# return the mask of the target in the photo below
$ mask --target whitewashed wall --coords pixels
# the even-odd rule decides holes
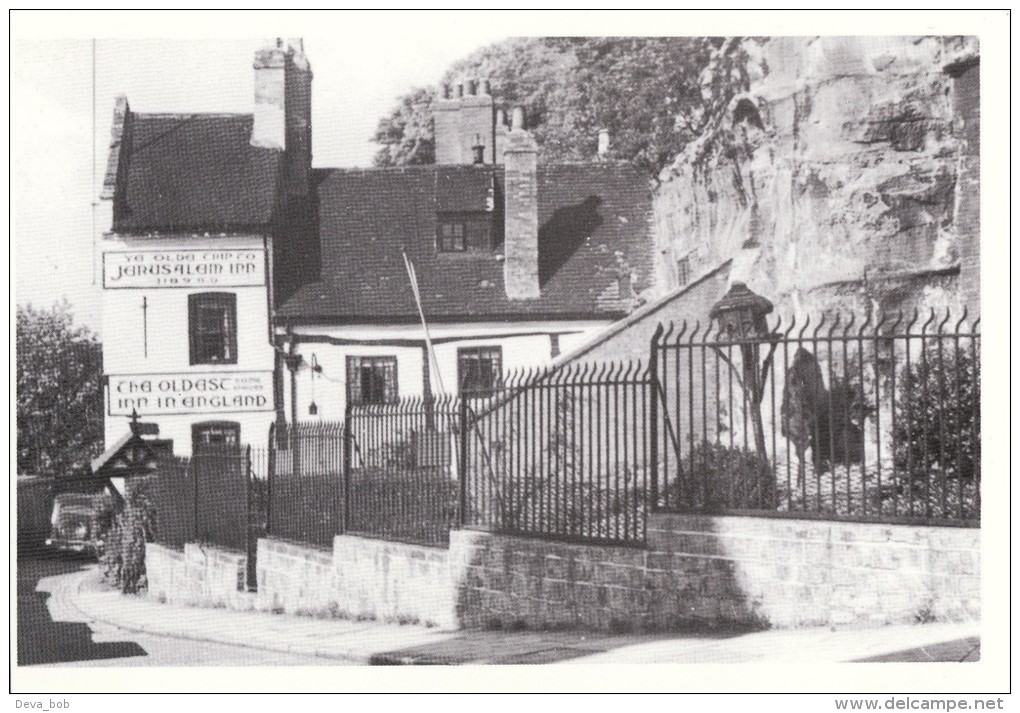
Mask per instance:
[[[151,239],[109,237],[102,241],[103,261],[102,328],[104,371],[111,385],[107,387],[105,436],[108,444],[125,434],[128,422],[124,388],[118,395],[118,384],[143,383],[149,376],[152,387],[148,402],[138,402],[141,418],[159,424],[161,437],[173,438],[175,454],[191,453],[191,424],[213,419],[239,422],[242,442],[264,446],[268,429],[274,418],[272,391],[273,351],[269,340],[266,270],[254,278],[242,280],[247,285],[211,284],[166,287],[144,286],[116,290],[110,286],[124,254],[138,251],[217,250],[241,250],[254,252],[264,265],[265,249],[263,237],[204,238],[200,237]],[[188,295],[212,291],[236,294],[237,337],[237,364],[190,365]],[[258,382],[268,402],[246,413],[204,406],[189,408],[179,404],[170,409],[156,404],[161,382],[168,388],[161,393],[180,395],[181,380],[207,375],[237,374]],[[143,318],[147,317],[147,354],[145,347]],[[142,309],[143,296],[148,304],[145,316]],[[171,410],[189,413],[166,413]]]
[[[504,375],[511,370],[549,365],[552,361],[550,333],[560,333],[559,348],[562,354],[579,345],[610,324],[606,321],[544,322],[430,324],[433,341],[453,338],[457,341],[438,343],[435,349],[442,383],[447,393],[455,393],[457,389],[457,350],[465,347],[498,346],[502,348]],[[400,396],[421,396],[423,392],[423,354],[420,346],[399,346],[347,344],[340,345],[322,342],[299,342],[295,350],[304,357],[297,375],[297,416],[300,421],[322,420],[330,421],[343,419],[346,400],[346,356],[394,356],[397,360],[398,392]],[[300,338],[328,338],[350,340],[422,340],[423,334],[420,324],[407,326],[297,327],[292,331]],[[284,390],[287,419],[291,413],[290,373],[286,373]],[[433,393],[440,393],[439,381],[434,373],[431,377]],[[322,372],[314,374],[310,367],[313,355]],[[308,410],[313,398],[318,410],[317,415],[311,415]]]

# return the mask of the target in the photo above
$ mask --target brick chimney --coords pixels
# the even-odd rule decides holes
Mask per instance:
[[[284,176],[286,194],[293,196],[305,196],[310,190],[311,154],[311,93],[312,71],[303,50],[303,41],[299,38],[278,39],[270,46],[257,51],[253,62],[255,85],[254,122],[251,140],[253,146],[285,152]]]
[[[496,161],[495,139],[494,105],[489,80],[464,79],[454,87],[445,84],[434,108],[434,130],[436,163],[442,165],[475,163],[476,146],[482,146],[483,163],[490,164]]]
[[[523,127],[523,112],[515,108],[513,129],[508,133],[504,158],[505,188],[504,281],[506,296],[514,301],[540,298],[538,235],[539,226],[537,198],[537,145],[534,136]]]
[[[460,100],[456,95],[456,88],[449,84],[445,84],[434,108],[434,123],[435,163],[442,165],[456,164],[463,163],[460,159],[460,144],[458,139],[461,133],[460,124]]]

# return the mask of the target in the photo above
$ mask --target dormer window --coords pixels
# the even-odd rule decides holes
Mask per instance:
[[[463,221],[455,220],[441,220],[439,224],[438,247],[441,252],[462,252],[466,250],[465,233],[465,225]]]
[[[437,250],[442,253],[460,253],[493,249],[492,236],[493,214],[485,212],[465,212],[461,213],[438,213],[437,218],[437,233],[436,240]]]

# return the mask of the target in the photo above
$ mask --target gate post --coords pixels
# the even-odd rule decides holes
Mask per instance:
[[[652,336],[650,345],[649,364],[650,377],[649,382],[650,395],[649,410],[649,465],[651,472],[649,491],[649,498],[652,512],[657,511],[659,503],[659,487],[658,478],[659,456],[659,356],[659,341],[664,331],[661,321]]]
[[[353,437],[352,430],[352,407],[349,399],[345,405],[345,415],[342,427],[343,459],[342,473],[343,505],[342,518],[340,523],[341,535],[349,530],[350,524],[351,500],[351,478]]]
[[[272,535],[272,519],[273,483],[276,465],[277,433],[277,423],[275,422],[270,425],[268,443],[268,452],[266,482],[266,491],[265,495],[266,499],[265,509],[266,515],[266,535]]]
[[[458,507],[457,520],[459,529],[463,529],[466,522],[467,496],[467,485],[466,481],[467,473],[468,427],[468,406],[467,399],[462,395],[458,398],[459,406],[460,433],[458,467]]]
[[[199,518],[199,471],[200,457],[198,453],[193,450],[188,466],[192,476],[192,521],[193,529],[191,542],[199,542],[199,533],[200,529]]]
[[[246,585],[247,591],[252,592],[257,591],[257,565],[256,561],[258,534],[259,529],[258,522],[258,509],[254,501],[254,470],[252,466],[252,460],[251,445],[246,445],[244,452],[245,484],[247,509],[246,518]]]

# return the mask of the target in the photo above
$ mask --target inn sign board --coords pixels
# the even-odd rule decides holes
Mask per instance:
[[[261,249],[171,249],[158,250],[107,251],[103,257],[103,285],[105,289],[215,287],[265,286],[265,251]]]
[[[205,373],[109,375],[108,380],[108,416],[129,415],[136,411],[140,414],[151,416],[159,415],[254,412],[273,410],[272,371],[222,371]]]

